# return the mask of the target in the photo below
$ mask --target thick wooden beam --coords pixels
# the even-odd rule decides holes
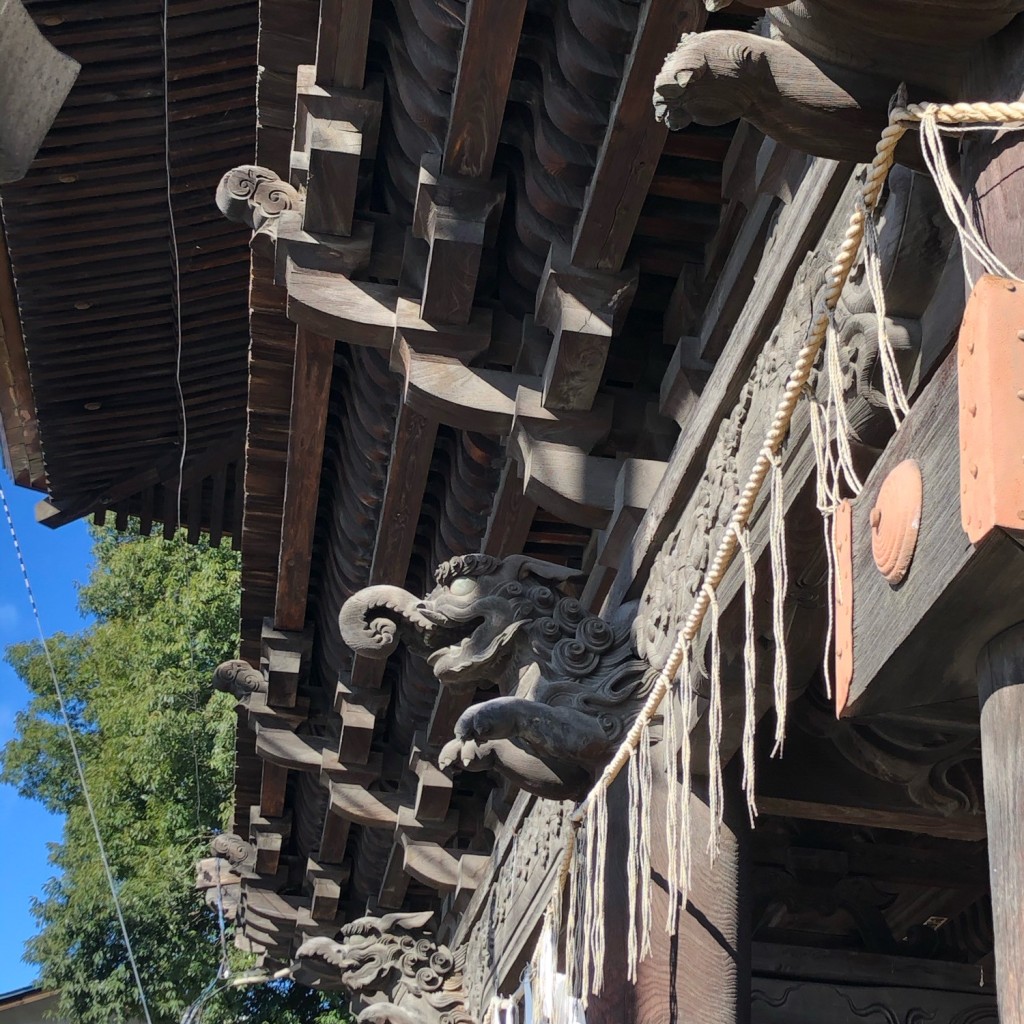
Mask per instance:
[[[379,528],[370,571],[370,585],[385,584],[404,585],[437,431],[437,421],[421,414],[406,404],[401,404],[396,422],[387,481],[379,515]]]
[[[514,458],[506,457],[498,487],[482,543],[481,550],[485,553],[503,557],[510,554],[521,553],[526,542],[538,504],[525,496],[518,464]]]
[[[316,84],[325,88],[336,86],[358,89],[363,87],[370,24],[373,6],[372,0],[321,0],[316,61]]]
[[[526,7],[526,0],[469,0],[465,8],[465,25],[443,159],[443,171],[447,174],[470,178],[489,178],[498,141]]]
[[[995,946],[997,992],[1001,1024],[1022,1024],[1024,1020],[1024,858],[1022,854],[1020,822],[1024,816],[1024,622],[996,636],[984,647],[978,662],[978,683],[981,706],[981,734]]]
[[[953,351],[937,371],[865,483],[852,514],[852,574],[853,628],[852,675],[847,705],[839,710],[846,716],[957,699],[973,693],[975,657],[988,638],[1024,617],[1024,595],[1019,584],[1024,572],[1024,551],[999,528],[972,546],[961,525],[960,439],[957,352]],[[923,480],[924,500],[913,560],[906,578],[896,587],[886,581],[877,568],[873,554],[871,517],[879,490],[891,470],[906,458],[917,460]],[[1018,444],[1019,438],[1005,438],[1005,444]]]
[[[643,9],[633,47],[626,63],[623,78],[572,244],[571,261],[576,267],[620,271],[667,136],[667,129],[653,117],[651,106],[651,86],[663,63],[667,48],[685,32],[699,32],[708,16],[703,3],[697,0],[650,0]]]
[[[569,264],[557,246],[552,246],[538,287],[535,314],[537,323],[549,329],[553,337],[544,371],[543,401],[546,408],[560,410],[586,410],[592,405],[602,378],[611,338],[622,328],[638,284],[638,272],[635,267],[624,271],[609,272],[581,270]]]
[[[301,630],[304,626],[315,523],[335,346],[333,339],[297,327],[285,486],[275,608],[275,627],[281,630]]]

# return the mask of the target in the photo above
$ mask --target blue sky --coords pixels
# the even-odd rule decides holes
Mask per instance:
[[[0,844],[0,916],[0,994],[33,983],[36,968],[21,961],[25,940],[35,931],[30,909],[31,897],[39,895],[52,870],[48,862],[47,844],[60,840],[62,819],[45,811],[39,804],[20,798],[14,789],[0,784],[0,825],[8,839]],[[2,482],[11,508],[46,634],[77,631],[83,624],[77,608],[76,583],[87,580],[91,558],[91,544],[85,522],[75,522],[55,530],[37,525],[33,508],[42,495],[13,486],[5,475]],[[3,521],[0,539],[0,647],[38,636],[9,533]],[[27,703],[28,693],[6,662],[0,665],[0,746],[13,735],[15,713]]]

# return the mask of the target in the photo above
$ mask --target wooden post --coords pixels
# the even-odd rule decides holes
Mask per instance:
[[[628,917],[626,870],[628,836],[627,815],[627,780],[624,772],[609,789],[609,843],[606,880],[604,989],[600,997],[592,997],[585,1014],[589,1024],[750,1024],[750,969],[749,906],[744,897],[744,855],[748,830],[745,821],[722,827],[720,855],[713,866],[705,852],[711,821],[707,800],[695,792],[690,798],[693,862],[691,889],[687,906],[678,911],[675,936],[666,934],[668,858],[665,831],[668,789],[664,764],[664,742],[652,749],[651,866],[652,887],[651,954],[639,964],[637,982],[631,985],[626,976],[626,937]],[[727,773],[727,808],[743,808],[738,782]],[[695,789],[699,789],[703,780],[695,780]]]
[[[996,636],[983,648],[978,661],[978,680],[981,709],[981,731],[984,789],[989,847],[989,865],[994,928],[998,1005],[1001,1024],[1024,1024],[1024,841],[1021,837],[1021,822],[1024,818],[1024,622]]]

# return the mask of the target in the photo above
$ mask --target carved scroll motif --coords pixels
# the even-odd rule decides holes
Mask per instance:
[[[463,983],[465,952],[440,944],[424,929],[432,913],[401,913],[361,918],[343,927],[335,940],[320,936],[307,939],[298,949],[292,975],[300,982],[315,987],[347,992],[362,1009],[356,1020],[385,1024],[475,1024],[475,1018],[466,1010]]]
[[[241,165],[230,170],[222,177],[216,192],[216,204],[221,213],[228,219],[248,226],[257,232],[270,224],[286,211],[301,208],[305,199],[296,189],[270,169],[256,165]]]
[[[243,660],[232,660],[221,663],[214,672],[213,685],[216,690],[233,694],[240,701],[244,701],[256,693],[267,693],[267,683],[262,673]]]
[[[466,948],[465,983],[469,1004],[478,1009],[486,1005],[496,993],[503,980],[503,974],[516,960],[518,953],[531,934],[547,903],[545,898],[565,847],[573,807],[571,803],[537,800],[526,814],[509,842],[498,854],[495,871],[485,904],[471,923]]]
[[[656,667],[664,664],[692,603],[710,559],[722,537],[738,497],[740,482],[746,479],[758,453],[788,374],[821,298],[827,262],[822,252],[809,255],[799,270],[776,329],[758,358],[728,418],[723,420],[694,493],[656,559],[642,597],[637,618],[638,653]],[[887,309],[886,328],[904,384],[910,385],[920,358],[921,332],[919,320],[935,293],[953,237],[931,181],[926,176],[898,167],[891,176],[889,195],[878,219],[878,256]],[[854,444],[875,451],[884,445],[894,429],[884,392],[879,354],[877,317],[860,258],[835,313],[843,391]],[[823,402],[827,397],[827,377],[819,366],[808,383]]]

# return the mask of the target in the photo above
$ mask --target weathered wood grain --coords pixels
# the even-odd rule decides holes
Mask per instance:
[[[684,32],[699,32],[706,19],[706,10],[700,0],[652,0],[644,7],[601,148],[586,201],[575,228],[570,259],[576,267],[620,271],[665,143],[667,130],[653,118],[650,107],[651,85],[664,57],[666,41],[676,39]]]
[[[490,176],[498,141],[526,6],[526,0],[469,0],[466,6],[466,20],[442,164],[444,173],[471,178],[485,178]]]
[[[301,630],[304,625],[317,505],[319,500],[320,478],[335,346],[334,340],[297,328],[286,475],[274,618],[276,627],[282,630]]]
[[[1024,758],[1021,751],[1024,738],[1024,623],[1019,623],[989,641],[978,658],[978,684],[981,707],[981,728],[984,786],[988,821],[989,857],[995,939],[997,989],[1001,1024],[1021,1024],[1024,1018],[1024,859],[1021,854],[1020,822],[1024,816]]]

